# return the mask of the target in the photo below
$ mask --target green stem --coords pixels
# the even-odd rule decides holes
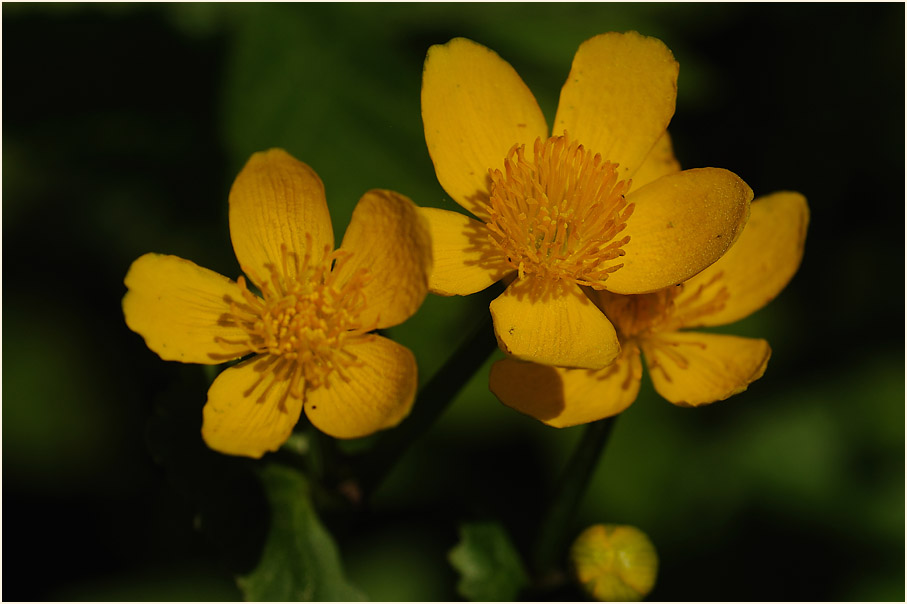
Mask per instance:
[[[354,467],[354,476],[358,477],[356,491],[361,496],[367,496],[377,487],[409,447],[434,423],[469,380],[482,366],[497,346],[490,313],[486,312],[481,323],[420,391],[410,414],[399,426],[381,435],[375,445],[363,454]]]
[[[534,567],[539,576],[543,578],[555,569],[564,552],[571,522],[610,435],[616,415],[587,425],[580,441],[573,453],[561,478],[541,524],[534,546]]]

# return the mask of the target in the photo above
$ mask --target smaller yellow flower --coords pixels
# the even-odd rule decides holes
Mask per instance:
[[[147,254],[134,261],[124,281],[128,289],[122,303],[126,322],[161,359],[210,365],[251,356],[221,373],[210,387],[203,415],[202,435],[208,446],[220,452],[257,458],[280,447],[288,439],[304,408],[308,419],[323,432],[339,438],[356,438],[396,425],[410,412],[417,384],[415,359],[409,350],[371,331],[402,323],[418,309],[427,293],[432,253],[427,226],[410,200],[392,191],[370,190],[359,200],[340,248],[334,252],[334,237],[322,182],[310,167],[277,148],[253,155],[234,182],[229,199],[229,220],[232,243],[241,268],[261,294],[253,292],[242,275],[236,282],[175,256]]]
[[[697,406],[723,400],[746,389],[748,385],[763,375],[772,350],[765,340],[682,330],[689,328],[724,325],[746,317],[773,300],[794,275],[802,259],[809,214],[805,198],[796,192],[779,192],[752,202],[750,219],[738,241],[719,261],[684,283],[649,294],[619,295],[604,291],[589,293],[595,303],[616,326],[622,351],[614,364],[599,371],[546,366],[509,359],[495,362],[490,373],[490,389],[505,404],[554,427],[564,427],[591,422],[620,413],[636,400],[642,373],[640,352],[645,356],[649,373],[657,391],[667,400],[679,406]]]
[[[626,525],[608,525],[598,524],[585,529],[572,544],[570,558],[576,578],[590,597],[600,601],[639,601],[653,589],[658,571],[658,556],[654,546],[646,534],[635,527]]]

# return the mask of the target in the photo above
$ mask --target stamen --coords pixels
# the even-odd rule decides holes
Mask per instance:
[[[362,364],[357,357],[343,348],[348,339],[361,337],[376,328],[376,324],[364,325],[360,319],[366,307],[363,287],[373,279],[368,269],[360,268],[340,284],[338,272],[349,261],[352,253],[344,251],[332,251],[326,245],[319,260],[314,258],[312,237],[307,234],[305,251],[302,260],[285,245],[281,246],[279,266],[266,265],[270,277],[263,281],[249,269],[243,269],[260,286],[262,297],[257,296],[250,291],[243,276],[237,279],[245,303],[231,301],[230,311],[221,318],[223,324],[241,328],[247,334],[246,338],[218,338],[217,342],[227,350],[249,350],[274,360],[250,390],[255,391],[270,375],[270,381],[257,399],[264,400],[272,390],[276,380],[288,381],[288,395],[301,398],[306,389],[328,385],[331,374],[336,373],[348,381],[348,368]]]
[[[505,253],[511,265],[519,271],[519,276],[536,275],[555,281],[564,280],[604,290],[604,280],[623,265],[614,261],[625,254],[622,248],[629,242],[629,237],[617,238],[635,208],[624,198],[631,181],[618,181],[616,165],[589,151],[575,141],[571,142],[566,133],[543,142],[536,138],[531,161],[526,158],[525,145],[513,145],[504,161],[504,172],[489,169],[492,185],[487,225],[491,241]]]
[[[589,295],[614,325],[622,342],[638,339],[646,338],[652,334],[676,331],[680,329],[704,325],[701,319],[723,310],[730,296],[728,289],[723,284],[723,272],[717,272],[709,281],[699,284],[693,291],[689,284],[681,284],[648,294],[630,295],[617,295],[603,290]]]
[[[674,296],[679,292],[679,288],[667,288],[653,293],[633,295],[620,295],[605,291],[594,292],[591,297],[596,304],[612,322],[622,343],[643,337],[652,331],[661,331],[665,320],[670,317],[673,310]]]

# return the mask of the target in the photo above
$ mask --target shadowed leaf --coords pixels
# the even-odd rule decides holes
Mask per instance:
[[[308,485],[304,477],[296,471],[272,464],[261,471],[261,478],[271,507],[271,523],[264,549],[258,566],[248,574],[239,578],[237,583],[248,601],[363,601],[365,596],[345,580],[337,548],[331,536],[320,522],[313,506]]]
[[[504,528],[497,522],[466,523],[460,527],[460,543],[450,551],[449,560],[461,575],[457,588],[461,596],[473,601],[515,601],[521,589],[528,585],[528,576],[518,554]]]

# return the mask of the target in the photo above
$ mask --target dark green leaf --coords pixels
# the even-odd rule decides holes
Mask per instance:
[[[452,549],[449,555],[450,562],[459,572],[461,576],[458,586],[459,594],[472,601],[515,601],[520,590],[528,584],[528,577],[520,558],[504,528],[497,522],[466,523],[460,527],[460,543]]]
[[[331,536],[320,522],[313,506],[308,485],[303,475],[283,466],[269,465],[260,472],[271,510],[271,521],[264,549],[258,566],[251,573],[239,578],[238,583],[248,601],[363,601],[365,596],[344,579],[337,548]]]

